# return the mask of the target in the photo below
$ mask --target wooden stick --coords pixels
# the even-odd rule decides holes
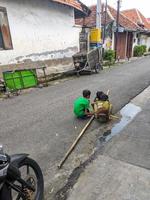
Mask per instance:
[[[110,117],[117,119],[119,119],[119,117],[115,115],[112,115],[111,113]]]
[[[109,95],[110,94],[110,90],[108,89],[106,94]]]
[[[60,169],[66,160],[73,150],[74,149],[78,142],[85,132],[94,119],[96,117],[93,115],[85,126],[80,133],[70,148],[62,160],[58,166],[59,170]]]

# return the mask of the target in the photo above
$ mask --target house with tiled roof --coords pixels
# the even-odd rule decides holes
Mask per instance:
[[[150,46],[150,21],[146,18],[144,16],[138,9],[132,8],[134,9],[130,9],[122,11],[121,13],[124,15],[139,26],[141,29],[142,30],[138,33],[136,39],[137,37],[137,44],[140,45],[146,45],[148,49]]]
[[[134,22],[143,29],[146,30],[150,30],[150,24],[147,19],[147,18],[144,17],[144,16],[139,10],[134,8],[135,9],[130,9],[122,11],[121,13],[125,15],[127,17]]]
[[[65,60],[70,59],[74,53],[78,51],[79,35],[79,29],[75,25],[75,18],[84,17],[88,15],[90,11],[84,4],[77,0],[21,0],[0,0],[0,66],[0,70],[3,65],[15,64],[19,67],[24,67],[24,63],[27,63],[27,68],[31,62],[31,66],[35,66],[40,67],[40,60],[43,66],[46,60],[46,65],[50,65],[52,62],[56,64],[55,59],[60,60],[61,64]]]
[[[136,34],[142,31],[143,31],[142,27],[137,24],[136,22],[131,19],[128,18],[124,13],[120,12],[119,17],[119,29],[117,47],[115,47],[116,26],[117,16],[117,12],[115,9],[108,5],[107,10],[106,19],[105,16],[104,5],[102,5],[102,20],[101,18],[102,26],[102,31],[104,26],[106,23],[106,37],[104,43],[104,48],[109,48],[113,49],[117,51],[117,56],[122,59],[132,57],[133,53],[133,48],[136,43]],[[77,19],[76,22],[76,24],[86,27],[92,28],[90,27],[96,27],[96,5],[90,7],[91,13],[89,16],[81,19]]]

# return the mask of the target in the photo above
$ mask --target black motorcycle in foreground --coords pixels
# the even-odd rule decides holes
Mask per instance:
[[[17,154],[10,156],[4,153],[3,152],[3,148],[4,147],[0,146],[0,200],[43,200],[44,186],[44,182],[42,172],[38,164],[32,159],[28,157],[28,154]]]

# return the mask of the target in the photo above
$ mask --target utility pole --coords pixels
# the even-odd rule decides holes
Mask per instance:
[[[116,24],[116,28],[115,41],[115,60],[117,60],[117,56],[118,58],[117,53],[118,39],[119,33],[119,21],[120,7],[120,0],[117,0],[117,15]]]
[[[96,28],[97,28],[101,30],[101,0],[97,0],[97,5],[96,18]]]
[[[107,15],[107,0],[106,0],[105,5],[105,9],[104,22],[104,27],[103,40],[103,45],[105,42],[106,33],[106,29]]]
[[[101,26],[101,9],[102,5],[101,0],[97,0],[97,4],[96,17],[96,27],[98,36],[97,47],[99,47],[102,43],[102,37],[101,34],[102,36],[101,32],[102,34]]]
[[[96,28],[92,28],[90,32],[90,44],[92,48],[99,47],[102,45],[101,32],[101,0],[97,0],[96,15]]]

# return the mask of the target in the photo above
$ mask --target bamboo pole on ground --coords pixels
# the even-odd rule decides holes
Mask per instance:
[[[77,144],[80,139],[83,135],[94,119],[96,117],[93,115],[88,122],[84,127],[76,139],[73,143],[72,145],[69,149],[67,153],[65,154],[64,158],[63,158],[58,166],[59,170],[63,165],[64,163],[67,159]]]

